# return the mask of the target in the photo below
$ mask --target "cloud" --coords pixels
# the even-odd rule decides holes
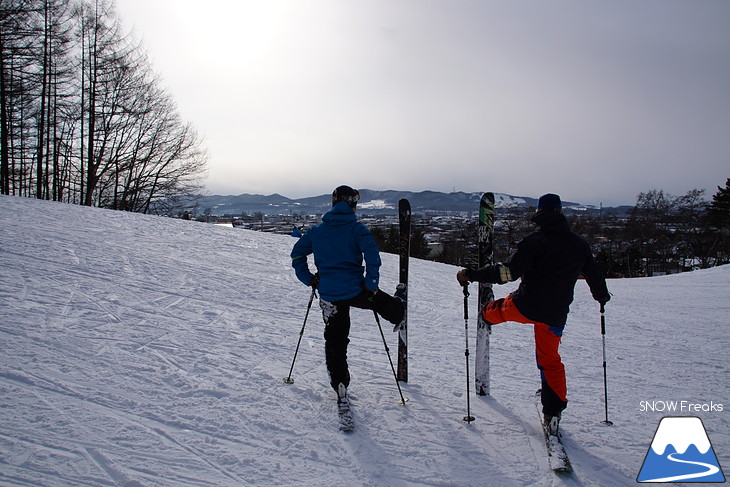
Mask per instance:
[[[727,28],[730,4],[722,1],[703,2],[702,9],[692,2],[672,0],[596,2],[478,1],[397,0],[229,2],[214,0],[203,10],[195,2],[162,0],[158,9],[142,9],[142,0],[117,0],[122,14],[134,12],[152,55],[185,116],[206,136],[211,154],[209,188],[214,192],[277,192],[294,197],[327,192],[348,177],[358,187],[480,191],[484,188],[526,196],[561,190],[565,198],[585,202],[634,203],[636,194],[657,186],[678,194],[696,187],[713,189],[727,178],[728,130],[730,126],[730,35]]]

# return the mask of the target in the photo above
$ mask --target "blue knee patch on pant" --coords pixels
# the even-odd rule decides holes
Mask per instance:
[[[561,337],[563,333],[564,326],[552,326],[547,329],[551,332],[557,337]]]

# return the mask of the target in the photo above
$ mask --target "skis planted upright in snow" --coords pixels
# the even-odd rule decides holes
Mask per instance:
[[[492,284],[488,283],[480,283],[478,290],[478,312],[475,365],[475,379],[476,391],[478,395],[490,395],[490,389],[489,366],[490,368],[489,346],[491,327],[483,318],[481,311],[486,303],[494,299]],[[493,242],[495,207],[495,198],[493,193],[485,192],[480,199],[478,231],[478,262],[479,268],[493,264]]]
[[[397,381],[408,382],[407,327],[407,307],[408,285],[408,274],[410,251],[411,223],[411,208],[408,199],[399,199],[399,283],[404,284],[405,288],[403,296],[405,303],[405,315],[404,320],[405,326],[399,330],[398,337],[398,350]]]

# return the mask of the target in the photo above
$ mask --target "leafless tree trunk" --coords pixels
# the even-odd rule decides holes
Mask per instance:
[[[144,53],[122,33],[111,0],[3,0],[0,8],[0,192],[136,211],[152,211],[157,201],[199,192],[199,179],[204,172],[206,159],[201,140],[190,125],[181,120],[169,95],[160,89]],[[78,34],[73,39],[70,34],[73,29]]]

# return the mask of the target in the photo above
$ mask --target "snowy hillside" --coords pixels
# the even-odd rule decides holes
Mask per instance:
[[[609,416],[615,426],[604,426],[600,314],[584,283],[579,282],[561,349],[567,369],[570,404],[561,423],[575,472],[566,476],[549,471],[533,396],[538,384],[531,327],[515,324],[497,325],[492,336],[492,397],[470,397],[475,423],[461,421],[466,412],[463,297],[454,277],[458,268],[414,259],[411,265],[410,382],[401,386],[411,401],[402,407],[379,332],[369,311],[354,310],[350,349],[351,393],[357,428],[351,435],[338,432],[334,393],[329,388],[324,365],[321,315],[313,306],[289,386],[281,382],[289,370],[310,294],[290,270],[291,237],[185,221],[12,197],[0,198],[0,486],[369,486],[633,486],[662,416],[700,416],[727,478],[730,461],[730,334],[728,330],[730,267],[657,278],[609,281],[613,299],[606,308]],[[391,293],[396,286],[397,258],[383,253],[381,288]],[[470,299],[469,341],[475,345],[475,291]],[[647,412],[675,400],[684,410]],[[383,324],[393,354],[396,335]],[[514,288],[514,284],[495,289],[499,298]],[[690,412],[683,402],[701,405]]]

